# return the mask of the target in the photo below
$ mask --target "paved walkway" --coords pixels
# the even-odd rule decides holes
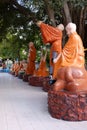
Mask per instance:
[[[22,81],[22,80],[7,73],[0,73],[0,130],[87,130],[87,121],[74,122],[59,120],[51,117],[51,116],[48,111],[47,104],[47,93],[43,91],[40,87],[33,87],[28,85],[28,83]]]

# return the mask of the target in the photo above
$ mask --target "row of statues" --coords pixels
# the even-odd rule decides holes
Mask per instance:
[[[86,81],[87,77],[87,72],[84,65],[85,63],[85,59],[83,43],[80,36],[77,34],[76,29],[76,24],[72,23],[68,23],[68,24],[65,29],[66,29],[66,32],[69,38],[64,47],[62,49],[62,42],[64,26],[61,24],[60,23],[57,27],[53,27],[49,25],[42,22],[43,21],[38,21],[36,24],[40,29],[42,37],[42,39],[45,45],[49,43],[51,47],[50,50],[50,69],[49,73],[46,67],[46,55],[48,54],[43,55],[43,52],[42,54],[38,70],[35,69],[36,51],[35,46],[34,48],[34,43],[32,42],[29,43],[29,48],[28,63],[25,72],[26,75],[43,76],[47,76],[51,75],[52,77],[53,84],[51,85],[53,90],[54,91],[65,90],[73,92],[84,91],[86,91],[87,89]]]
[[[42,48],[41,53],[41,57],[38,69],[35,68],[36,52],[33,41],[29,43],[29,52],[26,67],[23,67],[23,63],[21,66],[21,63],[19,69],[16,69],[15,74],[18,75],[21,69],[25,68],[23,75],[23,79],[25,76],[25,80],[28,76],[28,81],[31,86],[41,86],[48,94],[47,102],[48,104],[48,110],[52,116],[53,117],[59,119],[67,120],[72,121],[76,121],[87,120],[87,93],[87,87],[86,83],[87,79],[87,72],[85,68],[85,59],[83,43],[80,36],[77,34],[76,29],[76,25],[73,23],[68,23],[68,24],[65,28],[68,36],[68,40],[65,45],[66,46],[62,47],[62,42],[64,26],[61,24],[56,27],[53,27],[42,22],[43,21],[39,21],[38,20],[37,25],[40,29],[44,45],[50,44],[50,68],[48,71],[46,64],[46,62],[47,50],[44,55],[43,50]],[[49,76],[50,77],[52,78],[50,80]]]
[[[15,62],[12,67],[11,72],[13,72],[15,76],[17,76],[21,74],[23,74],[28,77],[29,76],[33,76],[31,75],[35,76],[39,76],[40,78],[40,76],[44,77],[49,76],[49,70],[46,64],[47,50],[46,50],[44,55],[44,50],[45,49],[41,48],[40,53],[40,62],[37,68],[36,65],[36,56],[37,52],[36,54],[36,49],[33,42],[29,42],[29,49],[28,53],[27,62],[24,60],[19,62]]]

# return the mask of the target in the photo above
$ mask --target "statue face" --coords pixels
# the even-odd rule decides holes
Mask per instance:
[[[33,46],[33,42],[30,42],[29,44],[29,48],[31,48]]]
[[[71,30],[67,28],[66,31],[66,32],[68,36],[69,37],[71,33]]]

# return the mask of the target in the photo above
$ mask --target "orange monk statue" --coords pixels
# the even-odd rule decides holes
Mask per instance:
[[[50,43],[51,47],[50,52],[50,75],[53,75],[54,71],[54,66],[53,59],[55,58],[61,53],[62,49],[62,31],[64,30],[64,26],[61,24],[60,23],[57,27],[53,27],[49,25],[42,22],[43,21],[38,21],[37,24],[37,26],[39,26],[41,30],[42,37],[43,41],[45,44]]]
[[[25,73],[27,75],[33,75],[34,73],[35,67],[36,53],[36,49],[33,42],[30,42],[29,45],[29,50],[27,62],[28,62],[27,65],[27,67]]]
[[[55,58],[53,62],[56,63],[54,71],[53,78],[57,79],[56,80],[56,82],[52,85],[52,89],[55,91],[64,90],[70,91],[72,92],[85,91],[87,90],[87,83],[86,85],[87,79],[87,71],[85,69],[85,65],[84,67],[85,62],[84,53],[84,49],[82,41],[79,35],[77,34],[76,29],[76,24],[72,23],[68,23],[68,25],[66,27],[66,31],[69,38],[62,51],[57,58]]]
[[[22,61],[19,61],[17,64],[15,71],[15,76],[18,76],[19,71],[23,68],[23,64]]]
[[[15,75],[15,71],[17,67],[17,63],[18,65],[17,61],[14,61],[13,66],[12,64],[11,70],[10,70],[13,75]]]
[[[39,67],[37,70],[35,70],[34,76],[45,77],[49,76],[49,72],[47,68],[46,61],[47,54],[47,50],[45,51],[45,55],[44,53],[44,49],[41,49],[41,57]]]

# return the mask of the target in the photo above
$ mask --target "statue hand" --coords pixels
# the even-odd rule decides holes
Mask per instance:
[[[59,59],[61,56],[61,52],[57,57],[53,59],[53,63],[56,63]]]
[[[53,63],[56,63],[58,59],[56,58],[54,58],[53,61]]]
[[[42,22],[43,21],[39,21],[36,23],[39,28],[40,26]]]

